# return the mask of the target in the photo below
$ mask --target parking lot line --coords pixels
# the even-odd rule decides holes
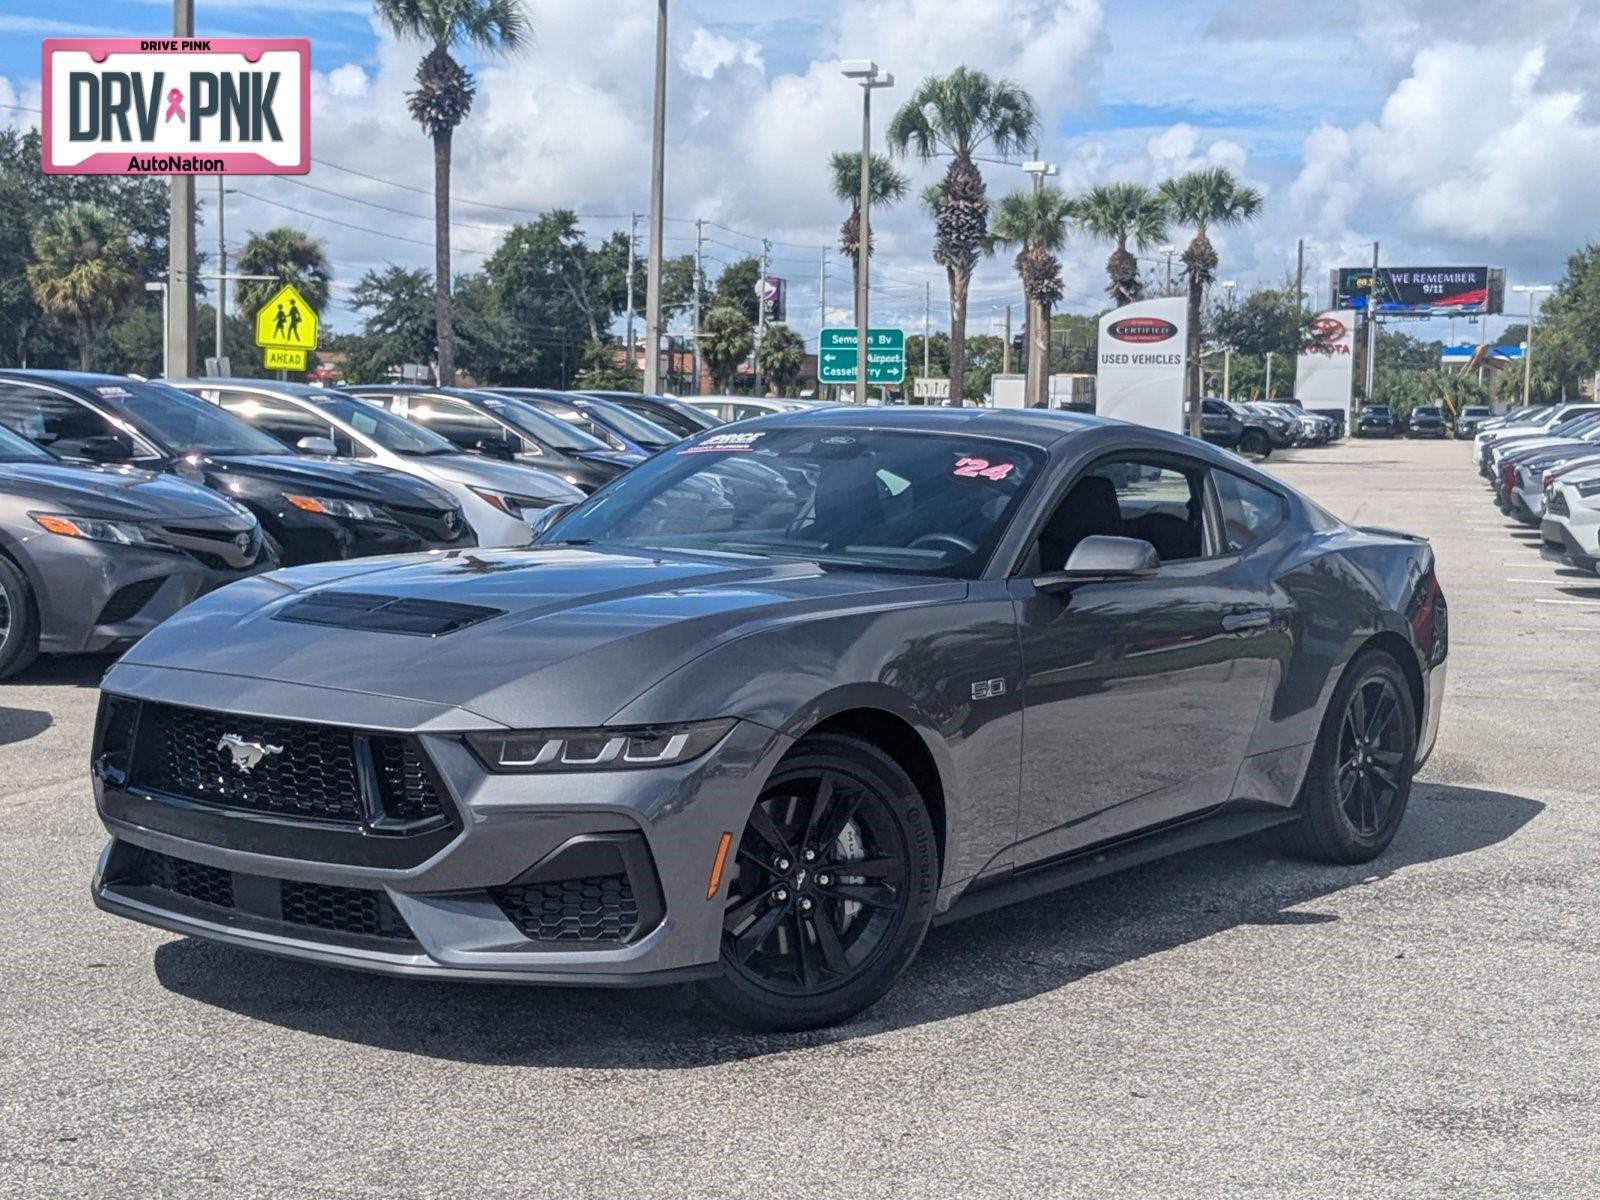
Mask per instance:
[[[1560,599],[1536,598],[1534,602],[1538,604],[1548,604],[1600,608],[1600,600]]]

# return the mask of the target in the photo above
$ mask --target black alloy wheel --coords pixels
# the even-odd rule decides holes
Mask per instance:
[[[929,926],[937,883],[937,852],[928,813],[903,769],[873,744],[846,735],[822,734],[802,740],[774,772],[753,807],[729,873],[723,929],[722,978],[706,986],[712,1005],[738,1024],[765,1030],[813,1028],[843,1020],[880,999],[908,964]]]
[[[1287,830],[1293,848],[1311,858],[1340,863],[1365,863],[1380,854],[1394,838],[1409,802],[1418,738],[1418,719],[1405,677],[1394,659],[1380,650],[1367,650],[1349,664],[1328,708],[1300,797],[1300,819]]]
[[[38,652],[38,617],[29,586],[19,569],[4,556],[0,556],[0,679],[18,673],[33,662]]]
[[[1254,455],[1264,458],[1271,456],[1272,446],[1269,436],[1260,430],[1253,429],[1245,431],[1240,440],[1239,449],[1242,454]]]

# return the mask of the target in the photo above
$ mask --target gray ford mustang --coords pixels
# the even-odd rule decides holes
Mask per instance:
[[[199,601],[145,638],[107,675],[92,756],[97,805],[111,836],[92,884],[102,909],[178,932],[300,959],[413,977],[603,986],[694,980],[716,1010],[754,1028],[806,1028],[846,1019],[881,997],[910,962],[929,926],[1180,850],[1280,825],[1302,853],[1343,863],[1373,859],[1393,838],[1437,729],[1447,653],[1446,608],[1426,541],[1348,525],[1239,459],[1193,440],[1114,422],[1054,413],[830,408],[787,414],[703,434],[660,454],[553,521],[529,551],[460,551],[295,568],[240,582]]]

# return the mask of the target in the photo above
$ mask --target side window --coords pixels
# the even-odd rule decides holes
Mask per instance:
[[[463,449],[472,450],[483,440],[503,440],[507,435],[498,422],[464,402],[449,397],[413,396],[408,399],[406,419],[430,429]]]
[[[221,396],[221,404],[224,409],[243,419],[259,430],[279,440],[294,450],[302,438],[313,437],[332,438],[333,431],[326,422],[292,404],[273,397],[225,390]]]
[[[1203,415],[1214,416],[1226,416],[1230,415],[1228,410],[1220,402],[1213,400],[1204,400],[1202,409]]]
[[[0,421],[15,432],[59,455],[72,457],[80,454],[85,441],[92,438],[128,434],[89,408],[72,399],[50,392],[25,386],[0,385]],[[136,442],[135,457],[143,450]]]
[[[1217,492],[1223,519],[1222,542],[1227,550],[1237,552],[1248,550],[1272,534],[1285,518],[1285,501],[1274,492],[1226,471],[1214,470],[1211,475]]]
[[[1045,571],[1061,569],[1083,538],[1095,535],[1130,537],[1150,542],[1164,563],[1204,556],[1203,508],[1199,483],[1203,469],[1187,472],[1153,462],[1124,460],[1099,463],[1073,485],[1046,523],[1039,537],[1040,566]]]

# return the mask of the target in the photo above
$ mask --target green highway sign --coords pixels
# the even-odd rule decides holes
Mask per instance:
[[[857,347],[857,331],[852,328],[826,328],[821,331],[818,359],[818,384],[852,386],[856,383],[858,358]],[[874,386],[898,387],[905,379],[905,331],[897,329],[870,329],[869,333],[867,382]]]

